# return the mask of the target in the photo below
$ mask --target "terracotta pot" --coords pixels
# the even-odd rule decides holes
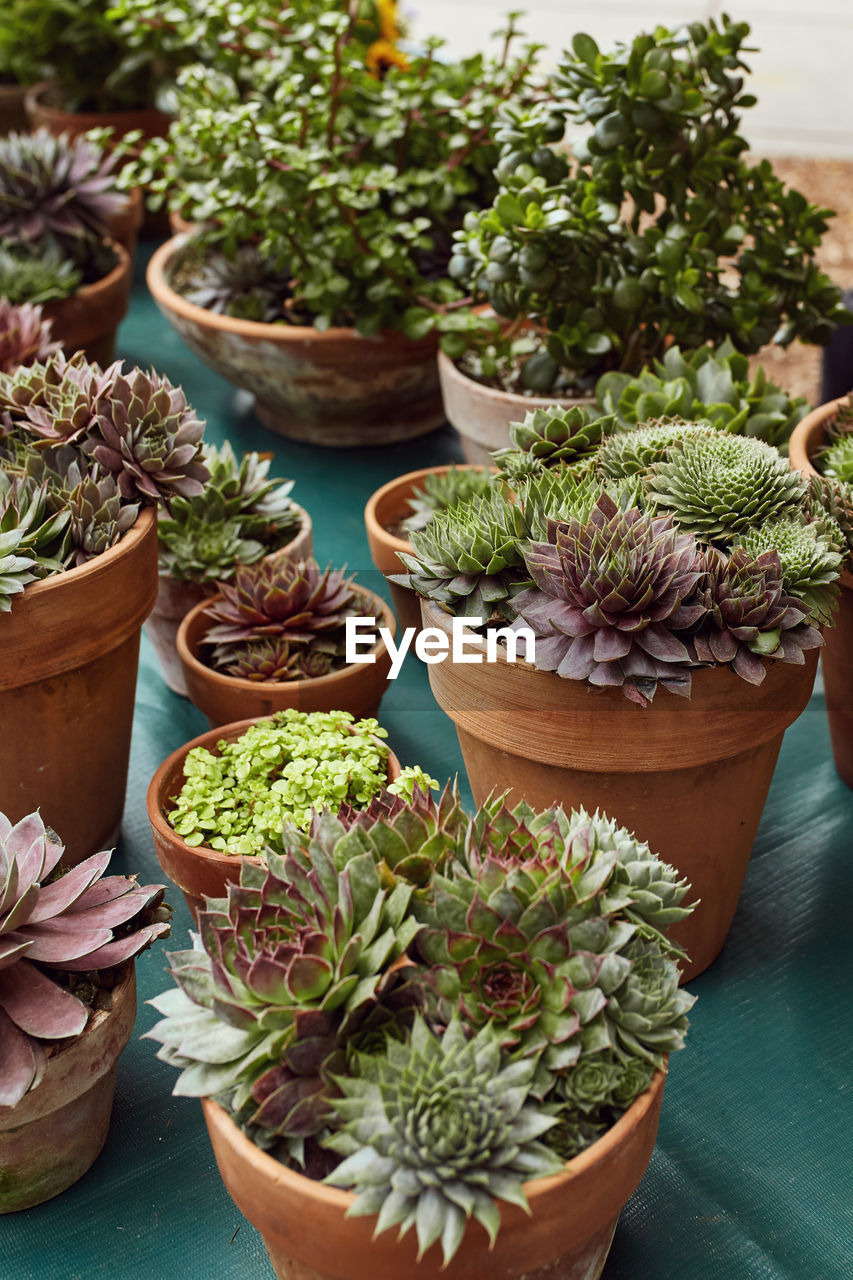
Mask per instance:
[[[134,256],[137,245],[139,231],[143,223],[144,215],[144,208],[142,192],[140,188],[134,188],[127,196],[125,206],[109,219],[109,228],[112,239],[123,246],[132,260]]]
[[[835,765],[839,775],[848,786],[853,787],[853,572],[848,564],[840,579],[840,599],[833,626],[825,631],[825,643],[821,656],[826,706]],[[847,405],[847,398],[822,405],[810,412],[795,428],[789,444],[789,455],[792,466],[808,475],[818,475],[812,459],[823,445],[826,427],[834,420],[840,407]]]
[[[129,754],[141,625],[154,603],[157,587],[157,544],[155,512],[145,507],[134,525],[113,548],[84,565],[32,584],[13,600],[11,613],[0,617],[0,809],[14,822],[39,807],[46,822],[60,832],[66,845],[65,866],[116,844],[121,824]]]
[[[0,84],[0,136],[15,132],[26,132],[30,128],[25,104],[25,96],[28,86],[17,84]]]
[[[443,474],[457,468],[458,463],[415,470],[402,475],[384,485],[372,494],[366,505],[364,515],[368,543],[373,564],[387,579],[389,575],[407,572],[406,567],[399,558],[399,553],[412,554],[413,549],[409,541],[388,531],[400,523],[410,512],[408,501],[414,491],[422,486],[426,477],[432,474]],[[421,627],[420,601],[412,590],[389,581],[388,583],[401,631],[413,626],[418,632]]]
[[[524,1184],[531,1215],[516,1207],[500,1203],[501,1226],[494,1249],[490,1250],[486,1233],[477,1223],[470,1223],[456,1256],[442,1269],[440,1245],[433,1245],[418,1263],[414,1230],[398,1241],[395,1229],[372,1238],[376,1218],[344,1216],[355,1196],[292,1172],[256,1146],[212,1099],[203,1099],[202,1107],[221,1176],[235,1204],[261,1233],[276,1276],[281,1280],[412,1280],[598,1280],[602,1273],[620,1211],[641,1180],[654,1146],[665,1080],[659,1071],[648,1089],[598,1142],[566,1164],[564,1172]]]
[[[198,656],[202,640],[211,624],[207,612],[209,605],[220,597],[212,597],[195,606],[179,625],[177,647],[190,700],[207,716],[212,728],[249,716],[262,716],[290,707],[305,711],[346,710],[358,718],[377,715],[380,700],[388,685],[391,658],[383,641],[379,640],[368,653],[375,655],[375,662],[349,665],[328,675],[305,680],[257,682],[223,674],[206,666]],[[358,591],[370,600],[368,615],[378,618],[377,626],[387,627],[393,637],[396,632],[396,623],[391,609],[379,596],[359,585]]]
[[[189,238],[183,234],[168,241],[155,252],[148,265],[147,282],[157,305],[193,352],[224,378],[254,393],[258,417],[270,430],[290,438],[326,446],[382,445],[421,436],[444,422],[435,361],[437,342],[435,334],[416,342],[392,331],[364,338],[351,328],[331,328],[323,332],[312,327],[254,322],[217,314],[192,304],[171,288],[169,282],[176,258]]]
[[[42,1081],[14,1107],[0,1106],[0,1214],[30,1208],[56,1196],[82,1177],[98,1156],[106,1140],[112,1107],[118,1058],[130,1039],[136,1015],[136,987],[133,963],[113,990],[111,1008],[93,1012],[84,1031],[50,1056]]]
[[[701,899],[693,915],[669,932],[687,951],[691,962],[683,967],[683,982],[702,972],[718,956],[730,928],[785,729],[802,713],[812,692],[818,651],[807,652],[803,666],[772,662],[761,686],[751,686],[725,667],[695,670],[690,701],[661,688],[648,708],[642,710],[615,688],[598,688],[536,669],[525,661],[509,663],[499,647],[497,663],[455,665],[450,659],[429,666],[429,680],[438,703],[455,723],[475,803],[480,804],[492,790],[510,789],[514,800],[526,799],[533,807],[599,808],[648,843],[653,851],[678,868],[692,885],[691,900]],[[422,600],[423,624],[449,632],[449,616],[434,604]]]
[[[112,127],[117,138],[131,131],[141,130],[144,138],[162,137],[167,134],[172,117],[153,107],[102,112],[73,112],[65,110],[58,104],[62,102],[62,89],[55,82],[47,80],[31,86],[25,93],[25,105],[32,129],[45,128],[54,135],[66,134],[75,137],[85,133],[94,128]]]
[[[184,697],[189,697],[180,660],[177,651],[177,634],[180,623],[196,604],[217,594],[215,584],[202,584],[178,580],[166,574],[160,574],[156,603],[144,626],[145,633],[153,645],[165,682],[172,691]],[[313,530],[310,515],[295,503],[300,514],[300,529],[291,541],[268,558],[307,559],[313,554]]]
[[[463,374],[449,357],[439,351],[438,368],[445,413],[448,420],[460,435],[464,456],[468,463],[491,465],[493,451],[510,445],[509,427],[511,423],[523,420],[526,414],[539,408],[594,404],[593,398],[564,398],[552,396],[531,396],[507,392],[486,386]]]
[[[220,741],[232,741],[241,736],[248,727],[264,717],[256,717],[208,731],[180,747],[168,757],[153,776],[147,792],[147,808],[157,858],[165,874],[181,890],[195,920],[207,897],[225,897],[227,884],[239,882],[242,857],[223,853],[208,847],[188,845],[169,824],[167,818],[173,798],[178,795],[185,781],[184,765],[188,752],[195,747],[203,747],[215,754]],[[388,758],[388,781],[394,781],[400,776],[400,763],[391,751]],[[245,860],[260,865],[261,859],[252,857]]]
[[[114,244],[118,260],[114,269],[100,280],[84,286],[70,297],[49,302],[43,306],[43,314],[52,321],[52,337],[61,342],[67,356],[83,349],[88,360],[107,365],[113,359],[117,327],[127,312],[132,281],[132,264],[127,250],[120,244]]]

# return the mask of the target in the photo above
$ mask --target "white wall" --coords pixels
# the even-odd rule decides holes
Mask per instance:
[[[759,103],[746,114],[744,133],[754,150],[763,154],[853,157],[853,0],[656,0],[594,0],[588,4],[573,0],[451,0],[402,0],[401,7],[409,16],[412,36],[441,35],[449,42],[450,52],[464,54],[482,47],[489,34],[501,24],[504,13],[514,8],[527,10],[524,28],[530,37],[547,45],[552,60],[578,31],[587,31],[604,47],[630,39],[640,31],[661,23],[671,25],[728,12],[732,19],[749,21],[753,30],[749,42],[761,50],[747,58],[753,70],[751,88]]]

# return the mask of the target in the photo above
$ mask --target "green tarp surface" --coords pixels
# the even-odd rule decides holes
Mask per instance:
[[[853,794],[834,774],[820,687],[805,712],[787,733],[732,932],[720,959],[690,987],[698,996],[686,1050],[672,1057],[657,1145],[647,1175],[621,1217],[604,1280],[853,1280]],[[218,1176],[198,1101],[171,1097],[176,1072],[156,1059],[154,1043],[139,1039],[158,1017],[145,1001],[169,985],[163,947],[157,946],[137,962],[140,1004],[135,1035],[121,1060],[111,1129],[104,1153],[83,1180],[53,1202],[0,1220],[0,1280],[270,1280],[273,1275],[259,1236],[233,1205]],[[153,366],[183,386],[216,444],[229,437],[236,449],[274,450],[274,473],[295,478],[294,496],[313,516],[319,562],[345,563],[372,587],[362,511],[372,490],[403,471],[460,457],[450,429],[409,444],[374,450],[323,449],[292,444],[263,430],[243,397],[194,358],[157,311],[145,288],[140,267],[130,314],[120,330],[118,353],[132,363]],[[166,688],[147,640],[143,639],[124,827],[113,869],[160,881],[144,804],[148,780],[167,754],[208,727],[200,712]],[[453,726],[431,699],[425,668],[412,656],[382,702],[380,718],[401,761],[419,763],[439,779],[464,771]],[[189,913],[175,888],[171,951],[188,946]],[[684,843],[692,836],[686,813]]]

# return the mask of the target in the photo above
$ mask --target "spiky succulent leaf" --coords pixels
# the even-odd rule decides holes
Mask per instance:
[[[178,497],[172,500],[170,513],[158,522],[159,572],[176,580],[210,584],[231,579],[238,565],[254,564],[265,555],[265,547],[261,542],[243,536],[243,526],[239,519],[226,519],[224,502],[217,497],[206,500],[203,513],[194,511],[191,504],[202,498],[186,500]]]
[[[426,527],[432,520],[437,512],[446,509],[475,496],[486,496],[494,485],[494,479],[488,468],[473,468],[451,467],[445,471],[428,473],[419,487],[415,489],[407,501],[411,512],[401,523],[401,529],[408,534]]]
[[[280,636],[265,640],[250,642],[233,648],[228,663],[221,668],[226,674],[256,682],[298,680],[306,678],[307,674],[302,661],[307,655],[304,650]],[[315,653],[310,655],[315,661],[311,668],[311,675],[326,675],[332,668],[333,657],[327,654]]]
[[[69,530],[74,565],[80,565],[109,549],[135,524],[140,504],[124,502],[114,476],[98,474],[96,468],[96,475],[80,475],[68,494]]]
[[[730,542],[735,535],[764,523],[792,515],[802,508],[807,483],[773,447],[760,441],[721,433],[687,439],[670,449],[666,460],[654,464],[647,479],[647,485],[658,506],[669,511],[680,528],[693,533],[704,542]]]
[[[577,472],[567,467],[560,467],[531,476],[517,485],[517,500],[523,511],[527,537],[533,542],[546,540],[552,523],[575,520],[583,524],[588,521],[600,497],[606,492],[620,508],[637,507],[644,510],[649,507],[644,490],[639,480],[632,478],[602,480],[591,471]]]
[[[54,245],[47,245],[40,252],[29,246],[0,243],[0,293],[11,305],[40,304],[67,298],[77,292],[83,282],[83,273],[80,267],[67,257]],[[45,351],[37,358],[44,359],[51,351]]]
[[[452,1259],[461,1242],[469,1216],[481,1223],[493,1244],[500,1222],[496,1199],[527,1207],[523,1184],[527,1179],[559,1172],[561,1160],[538,1140],[554,1125],[554,1118],[538,1108],[528,1093],[536,1062],[502,1063],[498,1038],[492,1026],[485,1026],[469,1041],[459,1020],[452,1021],[439,1038],[421,1018],[416,1018],[408,1043],[389,1041],[383,1055],[359,1055],[355,1064],[356,1076],[337,1080],[344,1097],[332,1102],[342,1127],[326,1143],[346,1159],[325,1180],[356,1192],[351,1215],[378,1214],[377,1233],[398,1226],[401,1235],[415,1227],[419,1257],[440,1240],[445,1264]]]
[[[95,429],[101,402],[111,391],[120,366],[117,362],[104,371],[98,365],[88,363],[81,351],[68,358],[60,351],[46,361],[19,368],[10,375],[0,376],[0,412],[8,428],[19,435],[30,439],[37,445],[59,445],[85,441]]]
[[[109,852],[97,853],[58,877],[54,872],[65,849],[36,811],[14,824],[0,812],[0,1035],[3,1045],[4,1070],[0,1079],[0,1106],[14,1106],[40,1079],[46,1063],[43,1041],[58,1041],[78,1035],[88,1022],[89,1010],[71,991],[53,980],[60,975],[96,971],[122,965],[159,937],[169,934],[168,908],[162,907],[163,885],[138,886],[134,878],[102,877],[111,857]]]
[[[57,508],[52,501],[47,481],[38,482],[30,476],[0,469],[0,534],[8,535],[17,532],[14,548],[15,556],[32,558],[30,570],[37,579],[62,570],[68,542],[67,529],[70,517],[68,510]]]
[[[809,478],[809,491],[807,505],[807,517],[835,546],[838,551],[853,553],[853,485],[820,474]]]
[[[631,429],[610,436],[602,444],[596,456],[596,468],[602,476],[615,479],[643,475],[655,463],[667,458],[672,447],[681,441],[709,435],[713,429],[705,422],[688,421],[678,417],[645,420]]]
[[[232,257],[217,251],[209,251],[198,265],[190,269],[187,286],[182,291],[189,302],[210,311],[238,318],[267,323],[281,319],[283,302],[289,294],[291,273],[266,259],[254,245],[242,245]]]
[[[36,579],[38,562],[33,552],[18,553],[24,536],[21,530],[15,528],[5,532],[0,532],[0,612],[9,612],[11,608],[11,597],[21,593],[28,584]]]
[[[848,484],[853,483],[853,433],[843,435],[825,449],[821,456],[820,462],[823,473],[827,476]]]
[[[556,405],[527,412],[523,421],[510,423],[509,432],[513,447],[499,450],[493,454],[494,461],[508,478],[516,478],[562,464],[574,466],[592,458],[601,443],[603,436],[614,427],[615,417],[605,416],[590,406],[573,406],[561,408]]]
[[[524,558],[535,585],[521,592],[512,600],[520,625],[529,625],[536,635],[536,666],[567,678],[588,680],[594,685],[618,687],[632,700],[646,706],[660,681],[675,692],[689,694],[691,652],[676,633],[698,623],[704,607],[696,601],[696,589],[705,568],[693,538],[676,530],[669,515],[653,516],[634,508],[621,511],[607,494],[600,497],[586,524],[575,520],[551,526],[550,541],[531,544]]]
[[[44,318],[41,307],[24,303],[14,306],[4,294],[0,276],[0,373],[12,373],[17,367],[44,361],[59,349],[60,344],[51,340],[51,321]]]
[[[803,519],[783,519],[764,523],[760,528],[750,529],[736,540],[755,559],[766,551],[776,552],[781,563],[782,577],[786,591],[804,604],[810,618],[819,626],[831,624],[838,597],[838,578],[844,559],[831,538],[822,533],[816,523],[806,524]]]

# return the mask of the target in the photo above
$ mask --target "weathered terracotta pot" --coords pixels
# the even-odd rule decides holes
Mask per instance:
[[[457,468],[457,463],[411,471],[402,475],[384,485],[372,494],[366,505],[364,515],[368,543],[373,564],[387,579],[389,575],[407,572],[406,567],[399,558],[399,553],[412,554],[412,547],[409,541],[388,531],[399,524],[410,512],[408,500],[416,489],[420,488],[428,475],[443,474]],[[412,590],[388,581],[396,614],[402,631],[409,627],[421,630],[420,600]]]
[[[203,747],[215,754],[221,741],[233,741],[244,733],[248,727],[264,717],[255,717],[209,731],[184,744],[168,757],[153,776],[147,792],[147,808],[157,858],[165,874],[181,890],[195,920],[207,897],[224,897],[228,883],[239,882],[242,857],[223,853],[208,847],[188,845],[168,823],[167,815],[172,807],[171,801],[178,795],[185,781],[184,765],[188,752],[196,747]],[[400,763],[393,751],[388,754],[388,781],[394,781],[400,776]],[[261,859],[252,857],[244,859],[256,865]]]
[[[196,604],[217,594],[214,583],[204,584],[178,580],[166,574],[160,574],[156,603],[143,628],[155,651],[165,682],[172,691],[184,697],[189,697],[182,667],[177,651],[177,632],[182,620]],[[313,554],[313,529],[310,515],[295,503],[300,514],[300,529],[290,542],[267,558],[307,559]]]
[[[492,1251],[485,1232],[477,1223],[470,1223],[456,1256],[444,1269],[439,1244],[432,1246],[418,1263],[414,1230],[398,1241],[395,1229],[372,1238],[376,1218],[344,1216],[355,1196],[294,1173],[256,1146],[211,1098],[201,1102],[220,1173],[232,1200],[261,1233],[277,1280],[410,1280],[579,1280],[599,1280],[622,1208],[641,1180],[654,1147],[665,1080],[659,1071],[648,1089],[598,1142],[566,1164],[564,1172],[524,1184],[531,1215],[514,1206],[500,1204],[501,1227]]]
[[[134,525],[113,548],[84,565],[32,584],[13,600],[11,613],[0,616],[0,809],[14,822],[39,807],[46,822],[61,832],[66,846],[65,866],[116,844],[122,817],[129,755],[141,625],[154,603],[157,589],[157,545],[155,512],[145,507]]]
[[[835,765],[840,777],[848,786],[853,787],[853,572],[848,564],[841,576],[839,605],[833,626],[825,631],[825,643],[821,656],[826,706]],[[813,410],[795,428],[789,444],[789,454],[791,465],[808,475],[818,474],[812,460],[823,445],[826,427],[835,419],[839,408],[847,403],[846,398],[825,404]]]
[[[511,423],[523,420],[528,412],[552,406],[567,407],[580,404],[594,404],[594,399],[568,398],[515,394],[486,386],[463,374],[450,358],[440,351],[437,359],[445,414],[448,420],[460,435],[464,456],[468,463],[490,465],[492,451],[510,446],[509,428]]]
[[[0,1214],[30,1208],[56,1196],[82,1177],[98,1156],[106,1140],[112,1107],[118,1058],[130,1039],[136,1015],[136,986],[133,962],[112,993],[112,1007],[94,1012],[83,1032],[51,1056],[40,1084],[13,1107],[0,1106]]]
[[[255,395],[258,418],[272,431],[290,438],[326,446],[381,445],[421,436],[444,422],[435,361],[438,339],[433,335],[416,342],[392,331],[364,338],[351,328],[331,328],[323,332],[312,327],[254,322],[217,314],[190,303],[169,286],[171,273],[188,236],[181,234],[157,249],[148,266],[147,281],[158,307],[196,355],[220,375]]]
[[[25,96],[28,86],[17,84],[0,84],[0,136],[15,132],[26,132],[29,128],[29,122],[25,104]]]
[[[701,900],[692,915],[669,932],[687,951],[691,963],[683,965],[683,982],[704,971],[719,954],[731,925],[785,729],[802,713],[811,693],[817,665],[817,650],[806,653],[804,666],[773,662],[761,686],[751,686],[725,667],[695,670],[690,701],[661,688],[650,706],[642,710],[615,688],[598,688],[536,669],[525,661],[509,663],[499,647],[497,663],[456,665],[451,659],[429,666],[429,679],[436,699],[455,724],[475,802],[479,805],[493,789],[507,789],[539,810],[557,803],[569,808],[600,809],[648,843],[653,851],[678,868],[693,886],[690,900]],[[449,617],[436,605],[422,600],[423,625],[449,631]]]
[[[117,138],[131,131],[141,130],[144,139],[167,135],[172,116],[152,107],[104,112],[73,112],[63,109],[60,104],[62,100],[61,88],[53,81],[45,80],[30,87],[25,94],[26,111],[32,128],[45,128],[54,135],[66,134],[75,137],[85,133],[94,128],[112,127]]]
[[[190,699],[207,717],[212,727],[230,723],[239,718],[264,716],[289,707],[308,712],[315,711],[346,710],[358,718],[377,715],[380,700],[388,686],[391,658],[383,641],[379,641],[363,655],[374,654],[376,662],[350,665],[328,675],[303,680],[257,682],[223,674],[206,666],[198,656],[203,638],[211,624],[206,610],[217,596],[196,605],[180,624],[177,637],[177,649]],[[377,617],[377,625],[388,628],[393,638],[396,632],[395,618],[389,606],[377,595],[359,585],[358,591],[370,601],[364,615]]]
[[[61,342],[64,352],[68,355],[83,349],[88,360],[107,365],[113,359],[117,328],[127,311],[132,281],[132,264],[127,250],[117,242],[114,247],[119,260],[111,272],[98,281],[84,286],[70,297],[49,302],[43,306],[43,315],[52,321],[52,337]]]

